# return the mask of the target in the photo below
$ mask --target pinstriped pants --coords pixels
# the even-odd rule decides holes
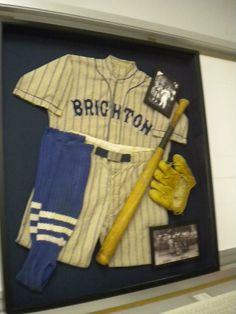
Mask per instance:
[[[131,157],[129,162],[118,162],[93,154],[91,164],[89,177],[87,183],[84,199],[83,207],[73,233],[68,241],[61,251],[58,260],[67,264],[79,267],[88,267],[93,256],[95,247],[98,241],[102,241],[105,236],[139,176],[142,172],[146,163],[150,158],[153,152],[151,149],[126,146],[113,144],[101,140],[86,136],[85,142],[97,145],[116,153],[128,153]],[[151,263],[151,256],[149,240],[149,227],[163,225],[168,223],[168,215],[165,209],[152,202],[148,195],[144,195],[135,215],[119,244],[115,253],[110,262],[109,266],[114,267],[144,265]],[[21,245],[28,247],[30,246],[29,226],[29,205],[27,205],[20,230],[16,241]],[[166,148],[164,160],[169,155],[170,145]]]

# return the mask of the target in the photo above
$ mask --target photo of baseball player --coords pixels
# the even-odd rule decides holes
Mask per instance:
[[[168,117],[170,117],[170,115],[172,111],[172,107],[174,102],[176,98],[177,92],[179,88],[179,84],[176,82],[169,79],[163,72],[159,71],[158,70],[154,76],[153,76],[151,84],[147,93],[145,97],[145,103],[151,105],[155,109],[159,111]]]
[[[159,228],[153,228],[151,232],[151,238],[152,242],[153,252],[154,265],[158,266],[177,262],[198,257],[199,255],[198,233],[196,224],[190,224],[183,226],[168,226]]]

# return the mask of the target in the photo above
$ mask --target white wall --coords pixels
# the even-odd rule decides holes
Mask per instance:
[[[98,13],[108,13],[125,17],[137,19],[143,21],[152,22],[157,24],[180,29],[213,37],[236,43],[236,29],[235,25],[236,11],[236,0],[182,0],[146,0],[142,1],[132,0],[67,0],[68,1],[60,0],[6,0],[0,2],[0,4],[15,5],[27,8],[33,8],[58,12],[63,12],[67,14],[82,16],[85,14],[84,9],[89,9],[96,12],[86,12],[91,16],[97,16],[97,20],[102,16]]]
[[[69,3],[74,6],[81,7],[114,14],[135,18],[142,20],[165,25],[195,32],[225,39],[231,41],[236,41],[236,28],[232,28],[235,22],[236,0],[171,0],[167,1],[163,0],[147,0],[143,1],[131,0],[104,0],[100,1],[92,0],[70,0]],[[56,2],[63,4],[64,0],[59,0]]]
[[[236,76],[236,62],[228,61],[210,57],[200,56],[205,102],[208,130],[214,192],[216,212],[218,237],[219,245],[219,250],[223,250],[236,247],[236,221],[235,217],[236,209],[236,133],[235,124],[236,126],[236,104],[235,100]]]

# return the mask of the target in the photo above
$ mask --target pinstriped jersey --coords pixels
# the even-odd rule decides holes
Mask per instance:
[[[47,109],[49,117],[49,126],[67,132],[77,132],[85,134],[117,144],[155,148],[158,144],[168,126],[169,119],[145,104],[144,98],[151,79],[147,74],[139,70],[133,61],[122,60],[110,55],[102,60],[88,57],[72,55],[65,55],[25,74],[19,80],[13,92],[17,96],[33,104]],[[188,124],[187,118],[183,114],[171,139],[182,143],[186,143]]]

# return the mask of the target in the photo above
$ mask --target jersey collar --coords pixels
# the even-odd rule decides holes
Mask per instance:
[[[117,57],[110,55],[109,55],[104,59],[95,59],[96,64],[96,68],[100,75],[107,81],[125,81],[130,82],[132,79],[132,84],[131,84],[133,87],[138,85],[145,81],[148,77],[146,74],[138,69],[135,62],[117,58]]]

